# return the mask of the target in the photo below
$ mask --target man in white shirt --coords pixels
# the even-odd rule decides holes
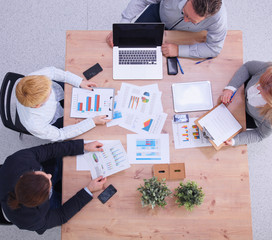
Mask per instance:
[[[179,45],[171,43],[164,43],[162,46],[162,52],[165,57],[174,57],[178,56],[180,57],[201,58],[214,57],[218,55],[223,47],[223,46],[227,31],[227,16],[225,7],[222,0],[131,0],[126,8],[123,12],[121,22],[125,23],[132,22],[135,17],[138,16],[145,8],[145,10],[138,18],[135,22],[163,22],[167,30],[176,30],[194,32],[199,32],[205,30],[207,31],[207,36],[205,42],[188,45]],[[107,37],[107,42],[112,48],[113,44],[112,32]]]
[[[22,125],[33,135],[39,138],[54,141],[66,140],[77,136],[93,128],[97,124],[104,124],[110,120],[104,118],[108,116],[98,116],[94,118],[88,118],[76,124],[64,127],[59,125],[60,120],[63,116],[63,109],[61,106],[60,101],[64,99],[64,92],[62,88],[56,81],[70,84],[74,86],[92,90],[92,87],[96,87],[96,83],[84,80],[80,77],[70,72],[61,70],[54,67],[47,67],[32,73],[20,80],[16,87],[17,107],[17,111]]]

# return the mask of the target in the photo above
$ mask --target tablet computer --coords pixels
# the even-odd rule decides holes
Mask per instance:
[[[177,83],[172,84],[172,93],[173,97],[174,111],[178,113],[181,112],[200,111],[209,110],[213,108],[212,94],[211,89],[211,85],[210,81],[201,81],[199,82]]]

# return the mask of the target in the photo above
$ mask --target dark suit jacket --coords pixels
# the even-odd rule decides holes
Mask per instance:
[[[40,171],[41,167],[41,163],[54,158],[60,158],[64,156],[70,156],[83,154],[84,148],[83,140],[74,140],[76,141],[59,142],[51,144],[48,144],[19,151],[8,157],[3,165],[0,169],[0,199],[3,210],[10,221],[21,229],[35,231],[39,234],[43,233],[48,229],[65,223],[84,207],[84,206],[93,199],[84,189],[82,189],[65,203],[58,209],[50,209],[50,205],[49,200],[39,206],[33,208],[29,208],[22,206],[18,209],[14,210],[10,209],[7,204],[7,197],[9,192],[13,191],[18,180],[23,173],[30,171]]]

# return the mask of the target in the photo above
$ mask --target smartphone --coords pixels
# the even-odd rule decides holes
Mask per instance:
[[[189,122],[189,115],[187,114],[175,114],[174,117],[174,122],[179,123],[184,123]]]
[[[176,75],[178,72],[177,61],[176,57],[168,57],[167,60],[167,67],[168,75]]]
[[[96,64],[85,71],[84,70],[83,74],[87,80],[91,79],[93,77],[103,70],[102,67],[98,64],[100,63],[96,63]]]
[[[98,197],[98,198],[103,204],[107,202],[117,191],[114,187],[113,185],[109,185]]]

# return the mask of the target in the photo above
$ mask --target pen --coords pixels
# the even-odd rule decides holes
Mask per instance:
[[[178,64],[182,74],[184,74],[184,72],[179,61],[177,57],[176,56],[177,62]]]
[[[235,94],[237,90],[235,91],[234,91],[228,103],[224,104],[227,106],[231,103],[231,101]]]
[[[231,97],[229,102],[231,102],[231,101],[234,96],[236,92],[235,90]]]
[[[199,64],[207,60],[213,59],[213,57],[209,57],[205,59],[197,62],[194,64]]]

